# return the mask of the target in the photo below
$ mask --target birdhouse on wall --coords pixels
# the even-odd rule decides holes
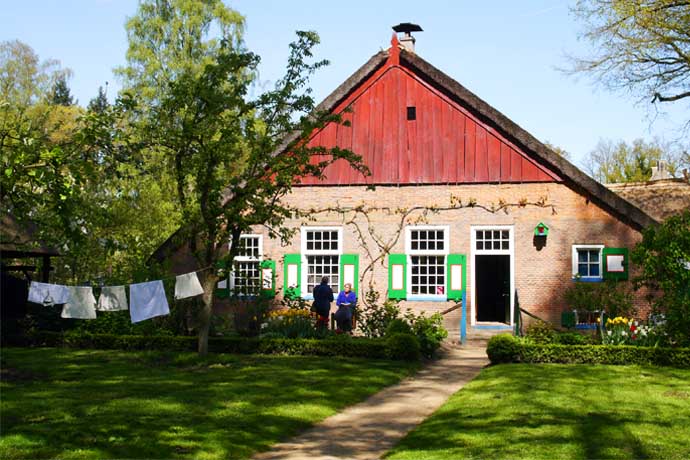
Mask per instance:
[[[540,222],[535,228],[534,235],[538,237],[544,237],[548,236],[549,231],[549,227],[545,225],[546,224]]]

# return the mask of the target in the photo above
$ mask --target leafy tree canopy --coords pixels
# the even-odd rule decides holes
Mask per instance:
[[[160,0],[142,2],[138,14],[127,23],[130,44],[127,67],[120,71],[126,78],[125,94],[120,103],[129,101],[135,104],[125,111],[129,121],[147,142],[145,150],[157,153],[176,181],[177,199],[186,225],[175,235],[195,255],[199,267],[228,265],[239,250],[240,235],[255,226],[267,228],[271,236],[285,240],[294,233],[283,223],[298,212],[280,202],[300,177],[322,175],[325,167],[337,160],[344,160],[363,173],[368,172],[358,156],[347,150],[307,146],[309,135],[329,122],[340,123],[340,117],[314,111],[315,106],[308,83],[312,74],[327,63],[313,59],[312,49],[320,41],[315,32],[298,32],[296,41],[291,44],[286,73],[273,89],[251,100],[248,94],[260,58],[245,49],[241,41],[243,21],[240,15],[226,7],[220,0]],[[221,275],[219,271],[209,271],[204,278],[204,306],[199,317],[199,352],[206,353],[215,286]]]
[[[68,85],[66,76],[63,74],[58,77],[53,86],[50,96],[50,103],[54,105],[70,106],[76,104],[72,96]]]
[[[652,173],[652,166],[656,166],[659,160],[667,161],[669,171],[674,175],[681,163],[677,153],[670,144],[666,144],[656,139],[650,142],[640,139],[636,139],[630,144],[623,141],[615,142],[601,139],[586,161],[586,168],[588,173],[597,180],[603,183],[637,182],[650,180]]]
[[[690,346],[690,210],[686,210],[683,214],[669,218],[660,225],[647,228],[643,232],[643,240],[634,249],[631,256],[632,261],[641,268],[641,274],[634,280],[638,286],[646,286],[659,295],[653,297],[653,304],[658,311],[664,313],[667,317],[667,326],[672,339],[680,345]]]
[[[573,72],[593,75],[608,88],[638,95],[643,99],[652,102],[690,101],[690,0],[578,0],[572,11],[586,26],[582,37],[590,42],[594,51],[590,57],[574,59]]]

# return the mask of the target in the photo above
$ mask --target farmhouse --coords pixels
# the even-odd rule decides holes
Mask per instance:
[[[562,293],[574,283],[600,282],[608,278],[627,280],[630,269],[628,250],[641,239],[640,229],[655,222],[649,215],[580,171],[491,106],[415,53],[410,24],[401,24],[404,37],[393,36],[390,48],[374,55],[320,104],[319,109],[340,113],[349,123],[328,125],[311,138],[312,145],[347,148],[362,156],[372,173],[365,177],[342,162],[329,165],[323,180],[303,179],[286,199],[289,204],[306,212],[309,217],[287,221],[299,231],[287,247],[260,230],[243,236],[245,248],[230,279],[219,284],[220,293],[244,292],[261,289],[279,297],[290,295],[309,299],[323,276],[328,276],[335,292],[350,282],[361,299],[372,289],[385,298],[401,301],[401,307],[430,312],[444,311],[462,301],[464,306],[445,316],[448,328],[510,328],[515,322],[515,304],[537,316],[558,323],[566,306]]]

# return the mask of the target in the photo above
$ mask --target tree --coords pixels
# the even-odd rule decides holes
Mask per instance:
[[[0,213],[11,213],[20,220],[37,224],[38,238],[50,245],[59,248],[64,256],[57,259],[53,279],[69,282],[92,280],[131,282],[133,274],[143,267],[149,255],[181,222],[171,197],[174,191],[172,178],[161,173],[156,156],[141,156],[135,161],[124,155],[127,145],[137,142],[126,132],[119,132],[119,113],[109,106],[98,112],[86,112],[77,105],[50,105],[52,84],[65,72],[54,59],[41,62],[30,46],[17,42],[7,42],[0,45]],[[140,174],[141,169],[147,170],[150,174]]]
[[[574,59],[573,72],[593,75],[609,89],[629,92],[651,102],[673,102],[690,98],[690,0],[579,0],[571,11],[585,23],[584,38],[590,42],[596,51],[591,57]]]
[[[609,140],[601,140],[590,154],[586,166],[587,172],[597,180],[603,183],[636,182],[646,181],[650,179],[652,174],[652,166],[656,166],[659,159],[667,162],[671,173],[674,174],[678,165],[678,160],[675,153],[669,144],[665,144],[658,140],[647,142],[641,139],[636,139],[630,145],[623,141],[613,142]]]
[[[90,101],[86,109],[91,112],[102,113],[109,107],[109,103],[107,98],[106,93],[102,86],[99,86],[98,95],[92,99]]]
[[[66,76],[63,74],[58,77],[53,86],[50,97],[50,103],[54,105],[71,106],[75,104],[75,103],[68,85]]]
[[[286,74],[273,89],[252,100],[248,99],[248,91],[259,60],[258,56],[245,50],[238,39],[242,23],[238,14],[229,10],[219,0],[211,2],[175,1],[142,3],[139,14],[128,26],[130,40],[129,67],[123,70],[136,101],[146,100],[148,106],[130,118],[149,137],[149,149],[160,153],[161,160],[170,168],[177,182],[177,197],[186,224],[176,235],[192,249],[199,267],[229,266],[239,249],[240,235],[258,225],[266,227],[271,237],[288,239],[294,232],[282,224],[297,212],[280,202],[300,177],[311,176],[320,177],[325,167],[340,159],[347,161],[355,168],[366,173],[360,157],[347,150],[307,146],[310,133],[330,122],[340,123],[340,116],[314,112],[314,102],[308,85],[309,77],[327,62],[321,61],[311,62],[313,48],[319,41],[314,32],[297,32],[297,41],[291,44]],[[199,353],[206,354],[215,286],[220,278],[218,271],[207,271],[202,282],[205,291],[199,319]],[[209,38],[205,36],[210,24],[230,17],[234,21],[219,29],[221,37]],[[167,20],[161,22],[153,11],[157,7]],[[146,39],[152,29],[156,29],[155,40]]]
[[[568,160],[570,160],[571,156],[570,152],[569,152],[562,148],[550,143],[549,141],[545,141],[544,144],[545,145],[555,153],[560,156]]]
[[[130,94],[145,101],[157,101],[167,89],[166,85],[182,74],[199,75],[208,63],[212,63],[222,39],[228,41],[231,47],[240,48],[244,24],[244,19],[239,13],[225,6],[221,0],[144,0],[140,4],[136,15],[128,19],[126,26],[128,40],[127,65],[116,69],[116,74],[123,78],[123,85]]]
[[[38,102],[46,97],[50,88],[59,77],[70,75],[70,69],[61,69],[58,60],[40,61],[38,56],[30,46],[22,42],[17,40],[0,42],[0,96],[3,100],[12,104],[15,108],[22,109]]]
[[[657,311],[666,314],[668,332],[672,340],[682,346],[690,346],[690,210],[686,210],[683,214],[671,217],[661,224],[643,230],[643,239],[634,249],[631,255],[631,260],[643,270],[635,280],[637,286],[646,286],[656,295],[653,304]]]

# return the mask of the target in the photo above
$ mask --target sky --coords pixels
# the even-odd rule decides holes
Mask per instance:
[[[542,141],[547,141],[570,152],[572,161],[581,166],[600,140],[631,141],[638,138],[672,141],[682,139],[681,129],[686,106],[670,105],[665,113],[657,113],[648,101],[638,102],[633,95],[607,92],[589,78],[568,76],[557,69],[568,67],[567,55],[583,56],[591,52],[588,43],[577,39],[582,26],[568,9],[572,2],[557,0],[495,0],[490,2],[417,0],[336,2],[304,0],[279,1],[259,0],[225,1],[246,17],[245,41],[248,48],[261,56],[260,74],[254,92],[269,87],[282,75],[288,55],[288,44],[294,39],[296,30],[315,30],[322,37],[316,56],[332,63],[313,77],[312,84],[317,101],[322,100],[375,53],[390,46],[393,25],[403,22],[417,23],[425,30],[415,34],[417,54],[459,82]],[[124,65],[127,46],[125,21],[136,13],[138,2],[133,0],[0,0],[0,41],[17,39],[31,46],[42,59],[54,58],[74,72],[69,84],[80,105],[86,105],[108,81],[108,96],[112,100],[120,86],[111,69]]]

